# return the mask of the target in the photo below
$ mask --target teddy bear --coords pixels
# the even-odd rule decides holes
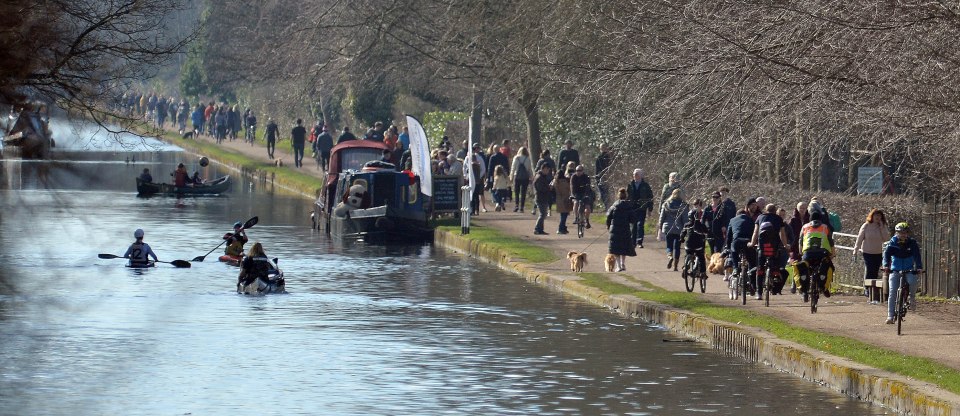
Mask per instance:
[[[370,205],[370,198],[365,186],[361,184],[353,184],[344,195],[341,202],[334,208],[334,214],[340,217],[345,217],[351,210],[368,208]]]

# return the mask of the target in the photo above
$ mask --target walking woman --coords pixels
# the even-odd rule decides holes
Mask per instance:
[[[513,158],[512,165],[510,169],[510,174],[513,180],[513,186],[515,207],[513,212],[524,212],[524,208],[528,187],[533,177],[533,171],[532,169],[533,163],[530,159],[529,153],[526,147],[520,147],[517,155]]]
[[[631,226],[635,225],[637,215],[635,207],[632,202],[627,201],[627,192],[625,188],[618,189],[618,200],[608,209],[606,224],[610,234],[609,238],[608,253],[615,256],[616,262],[615,271],[625,271],[625,260],[627,256],[636,256],[635,241],[631,230]]]
[[[862,254],[865,266],[864,279],[879,279],[879,271],[882,264],[882,255],[883,243],[889,239],[890,234],[884,211],[877,209],[873,209],[868,214],[865,221],[860,228],[854,247],[854,256],[858,252]]]
[[[681,197],[682,190],[678,188],[672,191],[669,198],[661,205],[658,233],[658,240],[666,240],[667,251],[669,258],[667,268],[676,271],[680,260],[680,236],[682,232],[683,226],[688,221],[687,211],[687,207]]]

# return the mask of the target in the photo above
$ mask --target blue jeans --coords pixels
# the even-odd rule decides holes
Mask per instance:
[[[544,202],[542,203],[536,203],[534,208],[538,210],[538,216],[537,221],[535,227],[535,231],[544,232],[544,222],[546,217],[547,209],[549,202]]]
[[[642,244],[644,239],[644,228],[646,217],[648,211],[645,209],[638,209],[638,217],[634,230],[634,240],[636,244]]]
[[[567,231],[566,221],[569,215],[569,213],[560,213],[560,218],[559,222],[558,231]]]
[[[666,238],[666,243],[667,251],[668,255],[672,257],[675,261],[679,261],[680,255],[680,234],[667,234],[665,240]]]
[[[894,317],[895,310],[897,299],[897,293],[900,287],[901,277],[906,272],[902,271],[891,271],[889,277],[888,315],[888,319]],[[910,302],[914,304],[916,291],[918,281],[918,277],[916,273],[905,274],[910,287],[909,288]]]

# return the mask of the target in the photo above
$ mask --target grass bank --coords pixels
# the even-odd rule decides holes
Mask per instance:
[[[509,236],[494,228],[471,224],[470,233],[461,237],[497,247],[508,252],[511,256],[529,263],[547,263],[559,259],[552,251],[515,237]],[[444,219],[437,221],[437,229],[457,235],[462,231],[458,219]]]
[[[696,294],[692,293],[671,291],[637,280],[644,285],[644,291],[611,281],[602,273],[579,273],[583,284],[599,289],[609,294],[623,294],[689,311],[721,321],[758,328],[769,332],[779,338],[869,366],[934,384],[953,393],[960,394],[960,371],[942,365],[929,359],[909,356],[893,351],[884,349],[845,337],[826,334],[793,326],[785,321],[739,308],[714,304],[703,300]]]

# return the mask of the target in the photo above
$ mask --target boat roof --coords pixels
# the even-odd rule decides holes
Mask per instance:
[[[387,145],[381,142],[360,139],[347,141],[338,144],[331,149],[331,154],[328,172],[328,184],[335,182],[338,175],[342,170],[340,153],[349,151],[349,149],[367,149],[374,150],[381,152],[388,149]]]

